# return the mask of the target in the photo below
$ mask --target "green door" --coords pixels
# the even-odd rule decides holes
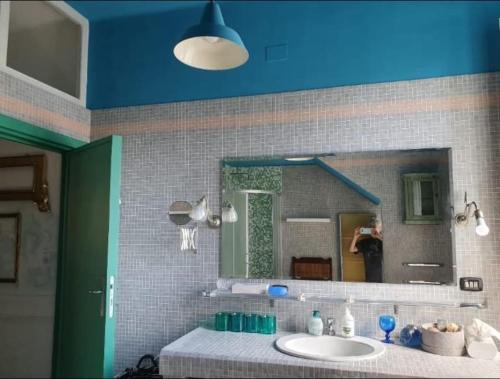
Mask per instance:
[[[65,377],[108,378],[113,376],[115,315],[113,303],[115,292],[118,249],[121,154],[121,137],[112,136],[70,151],[64,154],[64,191],[63,214],[61,232],[61,253],[58,271],[58,287],[56,313],[56,329],[54,345],[54,377]]]

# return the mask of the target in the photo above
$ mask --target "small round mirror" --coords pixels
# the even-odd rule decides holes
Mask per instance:
[[[169,210],[169,217],[171,221],[177,225],[185,225],[191,221],[189,214],[192,210],[192,206],[189,202],[185,201],[177,201],[172,203]]]

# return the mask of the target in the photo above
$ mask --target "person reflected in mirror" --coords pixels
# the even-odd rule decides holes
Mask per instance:
[[[350,252],[355,254],[362,253],[364,258],[365,270],[365,282],[382,283],[383,281],[383,247],[382,224],[378,218],[374,217],[371,221],[368,228],[356,227],[354,231],[354,235],[350,247]]]

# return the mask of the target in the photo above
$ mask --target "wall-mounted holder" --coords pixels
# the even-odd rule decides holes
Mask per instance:
[[[168,212],[170,220],[175,224],[181,226],[179,225],[184,225],[188,224],[191,220],[189,213],[191,212],[192,208],[191,204],[186,201],[177,201],[172,203]]]
[[[181,232],[180,235],[180,245],[181,251],[191,251],[196,254],[197,253],[198,239],[198,226],[194,225],[188,226],[184,225],[179,227]]]
[[[455,223],[460,226],[464,226],[468,225],[472,208],[473,207],[475,208],[474,212],[474,216],[476,220],[476,226],[475,230],[477,235],[484,236],[488,235],[490,230],[485,221],[483,212],[479,209],[475,201],[469,202],[467,200],[467,192],[465,192],[465,196],[464,200],[465,204],[465,208],[463,213],[459,213],[455,215]]]

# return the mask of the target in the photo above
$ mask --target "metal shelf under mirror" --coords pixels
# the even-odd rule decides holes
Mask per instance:
[[[212,290],[203,290],[201,293],[202,297],[209,298],[235,298],[244,299],[269,300],[274,307],[274,301],[279,300],[304,302],[342,304],[346,303],[357,304],[386,305],[395,307],[395,313],[398,313],[398,307],[402,306],[423,307],[469,308],[485,309],[488,305],[486,297],[480,302],[432,302],[416,301],[396,300],[374,299],[370,299],[350,297],[344,297],[324,296],[305,293],[301,293],[297,296],[293,295],[288,295],[284,297],[271,297],[266,294],[247,294],[233,293],[229,290],[225,289],[216,289]]]

